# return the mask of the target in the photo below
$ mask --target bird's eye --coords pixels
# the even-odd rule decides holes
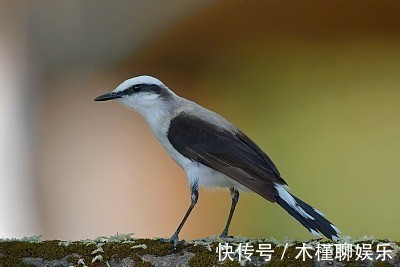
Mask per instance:
[[[134,85],[133,87],[133,91],[136,92],[136,93],[141,91],[141,86],[139,85]]]

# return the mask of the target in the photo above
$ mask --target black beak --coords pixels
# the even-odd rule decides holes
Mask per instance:
[[[122,95],[118,93],[112,92],[110,93],[109,93],[99,96],[94,99],[94,101],[104,101],[120,98],[122,97]]]

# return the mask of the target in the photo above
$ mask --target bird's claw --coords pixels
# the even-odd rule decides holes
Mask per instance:
[[[233,239],[234,237],[227,234],[228,233],[224,231],[224,233],[223,231],[219,237],[222,239],[227,239],[228,238],[229,239]]]
[[[160,241],[166,243],[173,243],[173,250],[176,250],[178,245],[179,245],[180,240],[179,242],[179,240],[178,235],[174,234],[171,238],[159,238]]]

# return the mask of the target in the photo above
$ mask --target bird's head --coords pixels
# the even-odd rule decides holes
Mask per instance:
[[[168,101],[172,101],[170,100],[177,96],[170,90],[159,80],[150,76],[139,76],[127,80],[122,83],[115,89],[111,92],[95,98],[95,101],[101,101],[114,100],[123,104],[129,108],[134,110],[144,115],[151,110],[162,109]]]

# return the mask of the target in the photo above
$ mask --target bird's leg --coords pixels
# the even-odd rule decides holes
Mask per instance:
[[[179,238],[178,236],[183,226],[190,214],[192,210],[197,202],[199,194],[198,184],[196,182],[195,184],[191,186],[190,190],[191,198],[191,203],[185,215],[174,234],[172,236],[168,241],[171,242],[171,240],[174,244],[174,248],[176,248],[179,242]]]
[[[239,199],[239,192],[236,188],[232,187],[230,189],[231,199],[232,197],[232,202],[230,211],[225,228],[219,237],[224,238],[228,237],[228,232],[229,228],[236,205]]]

